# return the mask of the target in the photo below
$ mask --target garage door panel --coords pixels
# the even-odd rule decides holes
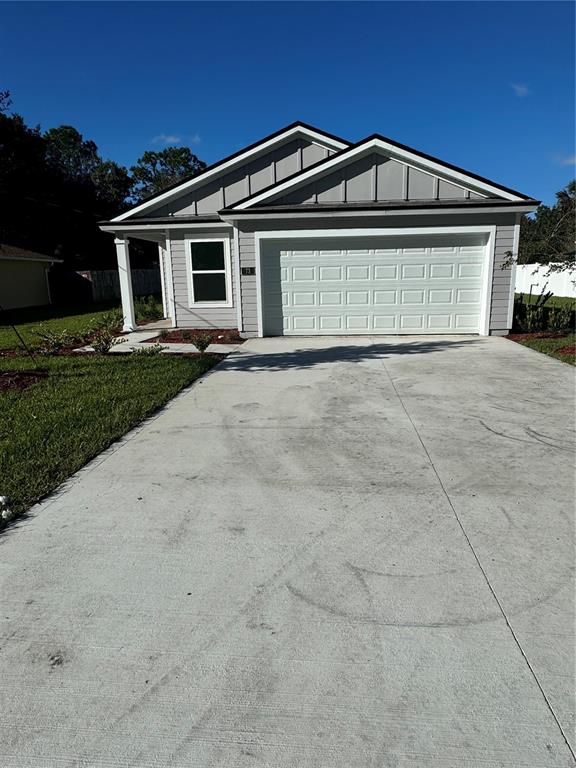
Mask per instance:
[[[282,327],[284,334],[441,333],[479,333],[482,306],[486,247],[478,242],[454,241],[453,235],[451,243],[445,238],[411,244],[405,238],[401,248],[397,237],[393,247],[388,247],[385,239],[372,240],[367,247],[357,247],[348,239],[339,244],[320,241],[314,249],[294,241],[288,247],[269,243],[261,261],[264,332],[277,334]]]

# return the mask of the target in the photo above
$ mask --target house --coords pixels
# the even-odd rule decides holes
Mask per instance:
[[[48,272],[53,263],[61,263],[61,260],[26,249],[6,244],[0,244],[0,306],[3,310],[50,304],[51,300],[48,278]]]
[[[508,253],[517,251],[521,215],[535,210],[538,201],[497,183],[376,134],[354,144],[299,121],[234,154],[150,198],[100,227],[115,235],[126,330],[135,324],[130,274],[129,242],[130,236],[158,242],[165,312],[176,328],[238,328],[244,336],[342,334],[505,334],[511,328],[514,284],[513,268],[506,265]]]

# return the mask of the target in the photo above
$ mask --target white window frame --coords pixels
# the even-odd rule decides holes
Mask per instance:
[[[230,237],[216,237],[212,238],[204,237],[198,238],[185,238],[186,265],[188,288],[188,302],[189,308],[212,308],[233,307],[233,301],[231,270]],[[194,296],[193,274],[225,274],[226,301],[210,302],[196,302]],[[192,245],[200,243],[209,243],[212,242],[218,242],[223,243],[224,255],[224,270],[197,270],[193,269],[192,256]]]

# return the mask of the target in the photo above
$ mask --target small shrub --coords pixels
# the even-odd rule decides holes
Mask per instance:
[[[101,327],[94,332],[90,343],[95,351],[100,354],[106,354],[110,352],[111,348],[117,344],[121,343],[121,339],[118,339],[113,331],[105,327]]]
[[[569,306],[565,306],[563,307],[555,307],[550,309],[548,316],[548,327],[550,330],[559,331],[570,329],[573,325],[573,308]]]
[[[63,349],[73,346],[77,341],[77,337],[65,330],[61,331],[55,331],[42,326],[35,334],[41,339],[37,350],[42,354],[47,355],[55,355]]]
[[[188,330],[182,330],[181,333],[181,337],[184,342],[188,342],[192,341],[193,337],[191,332]]]
[[[160,344],[155,344],[148,346],[136,347],[132,347],[132,351],[133,355],[140,356],[155,356],[161,353],[166,347]]]
[[[194,339],[194,344],[201,354],[203,354],[212,342],[211,334],[206,332],[207,333],[198,334]]]
[[[166,329],[161,329],[159,333],[159,338],[163,340],[165,340],[169,338],[170,332]]]
[[[525,327],[527,332],[536,332],[544,329],[545,319],[544,306],[536,305],[527,305],[525,313]]]
[[[139,322],[148,320],[150,321],[159,319],[163,317],[163,308],[162,303],[156,296],[147,296],[145,297],[139,297],[135,299],[134,304],[136,319]]]

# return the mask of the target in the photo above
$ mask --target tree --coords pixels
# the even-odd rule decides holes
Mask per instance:
[[[0,91],[0,113],[4,113],[8,112],[9,108],[11,107],[12,101],[10,94],[10,91],[6,90],[4,91]]]
[[[98,199],[107,206],[112,208],[118,210],[124,205],[127,198],[129,197],[132,186],[132,181],[126,168],[110,160],[101,162],[93,169],[90,175],[91,180],[94,185]]]
[[[544,205],[539,206],[533,218],[523,216],[519,248],[518,264],[535,263],[548,264],[551,272],[569,269],[576,270],[576,180],[572,180],[565,188],[556,193],[556,203],[551,207]]]
[[[135,166],[130,169],[134,183],[133,200],[137,203],[161,191],[167,187],[180,181],[185,177],[191,177],[202,171],[207,165],[194,155],[188,147],[169,147],[159,152],[153,151],[146,151],[138,160]]]
[[[90,180],[91,174],[101,162],[95,142],[88,140],[84,140],[82,135],[72,126],[63,125],[59,127],[50,129],[44,133],[46,144],[46,160],[47,164],[58,171],[66,180],[85,183]]]

